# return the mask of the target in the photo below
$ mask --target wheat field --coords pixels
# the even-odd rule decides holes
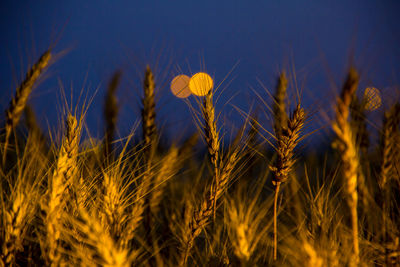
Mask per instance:
[[[236,129],[225,125],[216,104],[217,90],[210,77],[207,86],[197,87],[194,75],[190,81],[196,105],[188,105],[198,129],[184,141],[173,140],[167,144],[162,143],[164,133],[157,117],[158,83],[150,66],[143,70],[141,114],[141,123],[127,137],[116,136],[120,106],[117,96],[124,71],[115,71],[104,93],[104,133],[101,142],[85,134],[86,111],[95,103],[64,107],[57,138],[42,130],[29,103],[31,92],[41,86],[37,82],[52,65],[53,51],[47,50],[27,71],[24,79],[16,89],[5,112],[1,130],[0,207],[0,266],[311,266],[400,266],[400,101],[387,103],[376,88],[360,88],[357,68],[350,68],[334,103],[333,112],[327,123],[330,134],[330,145],[314,153],[302,152],[304,141],[321,133],[308,130],[312,120],[312,108],[303,105],[300,97],[295,104],[288,100],[289,78],[284,69],[276,80],[276,87],[271,96],[265,95],[262,100],[269,105],[265,109],[274,120],[271,126],[260,119],[261,114],[240,110],[237,115],[245,118],[242,126]],[[372,122],[368,116],[377,109],[382,110],[382,119]],[[233,136],[228,143],[225,137],[229,134]]]

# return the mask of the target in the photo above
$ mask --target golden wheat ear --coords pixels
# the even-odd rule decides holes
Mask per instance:
[[[6,131],[4,148],[3,153],[3,167],[5,164],[10,135],[13,130],[17,125],[20,119],[22,113],[26,105],[28,98],[32,91],[36,82],[46,67],[48,66],[52,56],[50,49],[42,55],[39,59],[30,69],[27,73],[24,80],[16,90],[15,96],[12,99],[6,111],[6,118],[5,131]]]
[[[233,196],[227,196],[225,204],[226,208],[225,210],[224,223],[227,229],[227,233],[235,255],[240,261],[242,266],[251,266],[255,265],[254,258],[256,257],[255,252],[260,243],[266,236],[272,224],[270,223],[265,224],[265,219],[272,205],[271,201],[267,200],[262,200],[260,188],[242,184],[242,185],[235,190]]]
[[[193,207],[191,213],[191,218],[186,221],[188,227],[184,233],[183,232],[181,254],[179,260],[179,265],[182,266],[186,264],[195,240],[200,234],[203,229],[209,222],[213,214],[215,219],[216,203],[222,196],[233,179],[235,167],[243,156],[243,150],[244,146],[239,144],[243,134],[243,129],[240,130],[235,138],[234,144],[229,154],[225,158],[221,158],[219,134],[217,130],[216,123],[214,115],[215,111],[212,101],[212,90],[205,97],[203,104],[203,115],[205,120],[204,127],[204,133],[207,144],[211,162],[214,168],[213,179],[211,186],[199,207]]]
[[[60,247],[60,238],[62,226],[61,219],[63,213],[65,212],[66,198],[71,197],[71,188],[75,181],[76,183],[77,167],[77,160],[79,149],[79,144],[81,133],[81,125],[74,115],[68,114],[66,121],[66,132],[63,138],[62,144],[57,156],[56,165],[52,175],[49,176],[48,187],[46,198],[46,202],[43,203],[42,208],[46,212],[45,221],[46,233],[45,240],[43,243],[43,251],[46,251],[46,261],[50,264],[58,264],[61,262]]]
[[[298,104],[292,115],[289,119],[287,123],[287,128],[281,128],[281,135],[276,136],[277,140],[277,158],[275,164],[272,166],[270,166],[270,170],[273,172],[273,176],[272,180],[275,187],[274,208],[274,260],[278,259],[277,258],[277,206],[278,196],[280,188],[281,183],[285,182],[288,178],[293,166],[295,161],[293,157],[294,153],[294,149],[297,145],[300,140],[300,134],[305,122],[305,113],[304,109],[300,107],[300,104]]]
[[[345,183],[345,188],[347,195],[347,199],[351,214],[353,238],[353,262],[358,265],[359,261],[359,251],[358,228],[358,216],[357,209],[358,197],[357,186],[359,162],[358,153],[355,141],[355,135],[352,130],[349,120],[350,108],[349,110],[350,105],[358,86],[359,78],[358,74],[355,69],[351,68],[342,89],[341,97],[337,99],[336,112],[336,119],[332,122],[332,127],[337,137],[338,141],[336,144],[336,149],[340,152],[342,165],[343,175]]]
[[[81,266],[94,266],[117,267],[129,267],[137,255],[137,252],[122,248],[114,239],[110,234],[109,230],[103,222],[96,212],[91,212],[82,208],[77,209],[78,218],[73,218],[66,216],[66,220],[69,224],[74,226],[82,237],[82,242],[70,242],[69,246],[72,251],[70,253],[81,261]]]
[[[4,223],[5,233],[3,241],[2,252],[0,259],[2,258],[6,266],[14,266],[15,262],[15,256],[18,251],[23,251],[23,247],[22,244],[28,224],[28,220],[33,216],[33,212],[34,208],[31,204],[29,199],[30,195],[25,192],[23,192],[24,188],[19,188],[12,192],[10,198],[10,203],[8,209],[4,210],[2,218]]]
[[[218,189],[218,185],[220,181],[220,146],[219,133],[217,129],[215,117],[215,108],[213,104],[213,92],[214,91],[210,90],[203,100],[203,105],[202,110],[205,123],[204,124],[204,134],[207,144],[209,154],[211,162],[213,166],[214,170],[213,177],[214,175],[214,185],[213,187],[215,192],[211,194],[214,196],[213,203],[213,209],[214,217],[215,219],[216,206],[217,198],[216,197]]]
[[[189,256],[195,240],[197,236],[201,233],[202,229],[208,222],[209,218],[213,213],[215,214],[216,207],[216,203],[218,196],[218,188],[220,184],[220,146],[219,133],[217,129],[215,117],[215,108],[213,104],[213,90],[210,90],[203,98],[202,112],[204,121],[203,126],[205,140],[207,144],[208,152],[213,169],[213,179],[211,188],[207,195],[203,200],[200,207],[193,210],[190,221],[188,221],[188,229],[184,234],[182,246],[181,250],[182,252],[178,261],[180,266],[185,265]]]

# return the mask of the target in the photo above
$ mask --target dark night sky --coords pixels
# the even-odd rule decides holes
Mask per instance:
[[[169,83],[174,75],[182,72],[189,75],[202,69],[201,63],[204,59],[206,69],[218,85],[227,73],[238,63],[221,87],[227,86],[219,100],[217,108],[224,111],[222,117],[227,128],[240,116],[231,105],[247,110],[257,98],[253,90],[260,93],[270,103],[270,98],[260,85],[258,79],[270,90],[274,89],[277,74],[282,67],[295,69],[298,87],[303,89],[303,102],[308,109],[323,111],[312,118],[311,130],[327,122],[321,115],[331,109],[337,89],[332,87],[331,80],[340,85],[350,61],[362,72],[361,87],[374,86],[382,90],[385,103],[398,96],[400,65],[400,1],[373,1],[367,0],[345,1],[266,1],[245,0],[197,1],[182,0],[104,1],[5,1],[0,2],[0,82],[1,86],[0,107],[5,109],[16,85],[21,81],[29,64],[36,60],[49,45],[55,45],[55,53],[67,52],[54,63],[47,73],[48,77],[34,92],[31,102],[43,126],[47,127],[47,121],[53,129],[58,121],[61,100],[60,83],[64,86],[67,96],[73,89],[75,100],[82,89],[90,96],[99,88],[87,115],[87,122],[92,135],[101,137],[103,124],[102,109],[104,92],[112,73],[119,68],[124,71],[122,84],[118,94],[122,106],[119,124],[121,135],[125,135],[140,116],[141,77],[147,63],[154,68],[159,86],[157,115],[160,123],[171,137],[194,130],[188,106],[169,92]],[[293,97],[295,90],[293,85],[289,90]]]

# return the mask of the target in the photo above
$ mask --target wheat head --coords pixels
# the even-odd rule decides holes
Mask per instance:
[[[349,120],[349,114],[350,112],[349,107],[356,91],[358,84],[359,78],[355,69],[351,68],[349,72],[341,93],[341,97],[337,100],[336,111],[336,118],[332,125],[332,127],[338,139],[338,143],[336,145],[336,149],[340,152],[342,164],[343,174],[348,203],[351,213],[353,237],[353,260],[356,265],[359,261],[358,223],[357,207],[358,199],[357,184],[359,161],[357,149],[355,141],[355,135],[352,130]]]
[[[60,255],[58,252],[61,226],[60,225],[61,217],[65,207],[65,197],[67,197],[70,189],[73,184],[77,169],[77,159],[79,147],[80,131],[80,126],[76,118],[72,115],[68,114],[66,122],[66,133],[63,139],[62,145],[58,153],[56,164],[53,174],[49,177],[47,194],[46,195],[46,200],[42,202],[42,208],[46,213],[45,221],[46,231],[46,236],[44,244],[47,257],[47,261],[51,264],[57,264],[60,260]]]
[[[274,98],[273,112],[274,118],[274,128],[275,134],[278,138],[282,133],[282,130],[286,128],[287,126],[288,117],[286,111],[286,101],[288,81],[286,77],[286,73],[282,72],[279,77]]]
[[[104,141],[104,156],[107,157],[112,151],[112,142],[115,134],[116,128],[117,118],[119,109],[117,101],[115,94],[121,79],[122,71],[116,71],[113,76],[108,86],[108,87],[105,99],[104,114],[106,122],[106,129]]]
[[[6,123],[5,127],[6,135],[4,150],[3,155],[3,164],[4,166],[6,157],[8,144],[10,135],[12,131],[17,125],[20,119],[22,113],[26,105],[28,98],[31,93],[35,83],[40,76],[43,71],[49,64],[52,55],[50,50],[47,50],[39,59],[30,69],[26,75],[24,80],[16,90],[15,96],[12,99],[6,111]]]

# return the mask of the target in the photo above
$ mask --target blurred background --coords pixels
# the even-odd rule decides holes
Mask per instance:
[[[76,1],[10,1],[2,0],[0,4],[0,107],[5,110],[17,86],[23,79],[27,70],[50,45],[59,56],[46,73],[46,77],[31,95],[30,101],[44,130],[57,128],[65,100],[70,104],[77,105],[80,94],[93,99],[87,114],[86,121],[91,136],[102,138],[104,129],[103,116],[104,95],[109,81],[116,70],[123,70],[122,83],[118,90],[118,97],[121,107],[118,122],[119,134],[124,137],[140,119],[143,74],[147,63],[155,73],[157,88],[157,122],[166,136],[171,139],[180,139],[196,130],[188,102],[177,98],[170,93],[169,85],[173,77],[178,74],[191,75],[199,71],[206,71],[213,77],[218,89],[217,111],[221,111],[220,122],[224,127],[227,137],[241,122],[243,116],[239,110],[249,113],[253,110],[258,112],[260,118],[269,128],[272,124],[266,104],[272,104],[270,93],[274,92],[278,74],[285,69],[290,78],[289,96],[292,111],[298,94],[310,115],[308,132],[321,128],[320,133],[307,141],[322,140],[329,134],[329,116],[349,65],[354,65],[361,73],[360,96],[367,85],[381,89],[384,107],[399,99],[400,71],[400,2],[363,0],[345,1],[264,1],[225,0],[215,1],[157,1],[153,0],[139,1]],[[381,116],[381,108],[369,116]],[[196,107],[196,100],[191,96],[188,101]]]

